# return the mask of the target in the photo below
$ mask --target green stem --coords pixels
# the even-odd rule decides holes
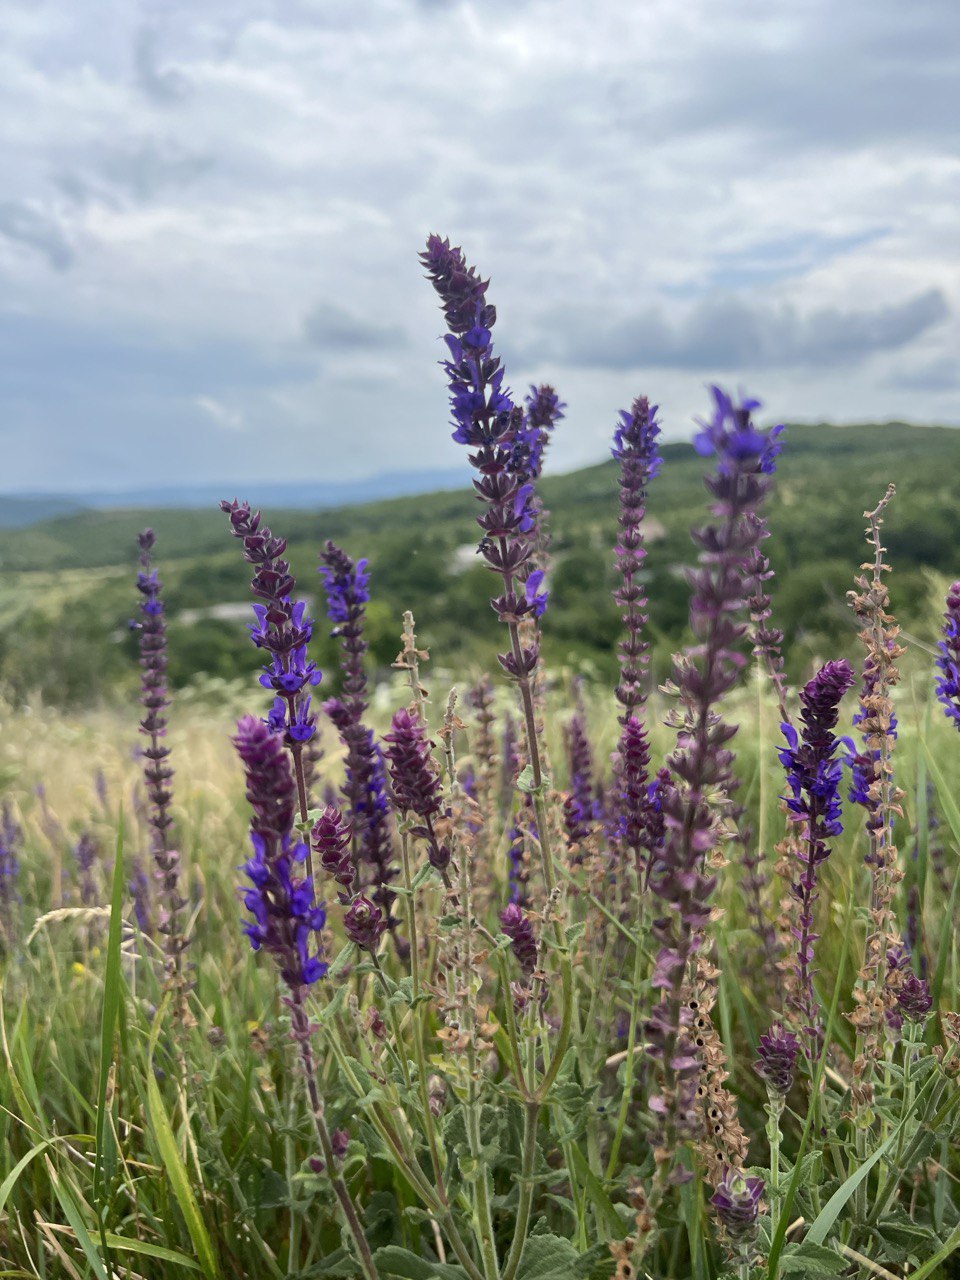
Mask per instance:
[[[779,1221],[780,1201],[780,1148],[782,1137],[780,1122],[785,1105],[783,1096],[771,1090],[768,1095],[768,1103],[766,1109],[768,1117],[767,1131],[770,1153],[770,1173],[768,1189],[770,1205],[770,1231],[771,1239],[775,1235]]]
[[[391,999],[391,993],[387,984],[386,977],[375,951],[368,952],[386,998],[388,1015],[391,1025],[395,1046],[394,1055],[400,1067],[406,1089],[410,1090],[412,1086],[409,1070],[403,1045],[400,1023],[396,1008]]]
[[[291,1008],[293,1032],[299,1044],[302,1063],[305,1075],[311,1113],[318,1141],[330,1180],[340,1205],[356,1250],[365,1280],[381,1280],[355,1206],[339,1169],[339,1163],[334,1153],[317,1082],[310,1035],[310,1023],[303,1001],[303,989],[291,990]]]
[[[537,1145],[536,1140],[540,1109],[540,1103],[533,1099],[526,1101],[524,1113],[523,1149],[517,1214],[513,1240],[501,1280],[513,1280],[519,1267],[528,1232],[534,1189],[534,1173]],[[535,1065],[536,1041],[532,1033],[528,1042],[529,1075],[532,1080]]]
[[[635,1055],[636,1037],[639,1007],[639,990],[642,973],[642,954],[638,946],[634,953],[634,965],[631,991],[632,997],[623,1089],[616,1128],[606,1169],[606,1178],[609,1182],[615,1171],[632,1098],[635,1069]],[[642,915],[642,897],[637,893],[638,913]],[[642,931],[638,921],[638,936]]]
[[[401,835],[401,849],[404,886],[406,891],[404,900],[410,948],[412,989],[414,1004],[413,1016],[414,1026],[413,1042],[418,1074],[418,1084],[424,1123],[437,1188],[442,1200],[447,1201],[443,1180],[443,1168],[433,1115],[430,1105],[426,1057],[424,1050],[425,1029],[424,1006],[419,1002],[422,991],[417,923],[413,892],[413,882],[408,833],[404,831]]]

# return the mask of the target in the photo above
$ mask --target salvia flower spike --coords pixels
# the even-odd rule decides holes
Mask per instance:
[[[315,1030],[305,1004],[307,988],[328,973],[320,936],[327,919],[323,904],[316,902],[313,877],[299,875],[299,868],[306,861],[307,847],[297,837],[295,826],[297,790],[283,731],[249,715],[238,723],[234,743],[244,767],[252,818],[250,832],[253,854],[243,867],[250,883],[241,893],[251,918],[244,928],[254,950],[271,954],[287,993],[283,1000],[291,1015],[291,1037],[297,1044],[314,1127],[321,1154],[310,1159],[311,1168],[328,1172],[356,1250],[365,1280],[380,1280],[355,1204],[337,1166],[345,1148],[341,1137],[335,1141],[328,1128],[320,1091],[312,1041]]]
[[[496,319],[496,309],[485,299],[488,286],[467,263],[461,250],[433,234],[420,258],[442,303],[449,330],[445,338],[449,357],[442,363],[448,378],[455,440],[471,449],[470,461],[477,473],[473,486],[485,510],[476,520],[484,534],[478,548],[488,567],[501,577],[504,590],[490,602],[500,620],[514,625],[524,618],[539,618],[547,608],[548,594],[543,585],[544,570],[529,568],[536,546],[535,486],[524,441],[524,412],[504,386],[504,370],[492,347],[492,329]],[[528,679],[535,671],[539,660],[539,637],[534,633],[523,646],[518,642],[499,659],[505,671],[516,680]]]
[[[0,815],[0,957],[11,952],[18,940],[18,911],[20,899],[18,885],[20,874],[20,856],[23,840],[22,830],[8,802],[4,802]]]
[[[773,1093],[783,1096],[789,1093],[793,1083],[800,1047],[799,1038],[779,1024],[774,1024],[769,1031],[760,1036],[757,1062],[754,1068]]]
[[[251,841],[254,853],[242,867],[251,884],[243,890],[243,901],[252,918],[244,928],[254,950],[264,950],[273,955],[285,984],[293,991],[313,983],[325,975],[327,968],[319,938],[326,921],[324,906],[316,902],[312,880],[299,873],[307,855],[307,847],[295,833],[296,788],[282,732],[249,715],[239,722],[234,743],[245,769],[248,800],[252,806]]]
[[[813,984],[816,935],[814,910],[818,895],[820,868],[829,856],[833,839],[842,833],[840,789],[843,762],[836,756],[840,741],[835,735],[841,701],[856,679],[847,660],[826,663],[799,693],[801,730],[787,723],[781,726],[788,745],[780,752],[788,787],[786,801],[791,820],[801,826],[798,846],[799,870],[790,891],[796,905],[795,1003],[809,1058],[815,1062],[822,1044],[822,1026],[819,1006]]]
[[[939,674],[936,685],[936,695],[941,703],[948,718],[960,730],[960,581],[952,583],[947,595],[942,632],[942,638],[939,642],[936,663]]]
[[[706,480],[716,521],[694,536],[701,549],[700,566],[690,574],[692,589],[690,619],[696,645],[688,657],[675,661],[675,684],[681,707],[670,721],[678,728],[677,747],[669,762],[674,779],[659,790],[664,836],[662,846],[651,859],[649,882],[663,912],[653,927],[659,947],[651,984],[662,993],[645,1026],[648,1051],[657,1063],[658,1082],[648,1103],[654,1120],[658,1196],[668,1183],[690,1176],[677,1159],[680,1145],[699,1138],[702,1123],[696,1097],[700,1068],[691,1032],[690,966],[702,944],[711,911],[710,899],[716,882],[707,861],[719,838],[715,815],[707,798],[710,793],[729,794],[733,787],[733,754],[728,745],[737,729],[722,722],[714,708],[734,685],[746,661],[742,648],[747,632],[743,614],[745,579],[756,542],[755,514],[769,491],[781,427],[763,432],[751,420],[757,401],[733,402],[724,392],[714,387],[714,413],[697,438],[698,451],[717,455],[716,472]]]
[[[656,407],[643,396],[636,398],[629,412],[621,412],[611,452],[619,467],[619,507],[616,557],[619,582],[613,595],[620,609],[625,634],[618,646],[620,679],[616,689],[621,730],[614,766],[615,780],[613,792],[614,829],[620,849],[630,852],[640,870],[651,843],[651,822],[656,799],[656,784],[651,788],[649,772],[650,750],[643,712],[646,699],[646,676],[649,646],[645,633],[648,606],[642,576],[646,553],[643,529],[648,483],[659,474],[662,462],[657,443],[661,430]]]
[[[324,702],[324,708],[340,734],[346,753],[343,794],[352,831],[352,852],[358,871],[364,869],[363,879],[391,931],[396,929],[397,921],[393,914],[395,895],[391,887],[400,872],[394,849],[386,769],[381,747],[363,718],[367,709],[367,680],[363,660],[368,647],[364,632],[366,606],[370,599],[370,577],[367,560],[354,561],[344,550],[328,540],[322,552],[320,570],[327,601],[327,614],[334,626],[331,633],[341,646],[342,693]]]
[[[149,740],[142,752],[144,759],[143,769],[148,801],[147,817],[151,833],[151,850],[158,893],[158,932],[162,935],[168,981],[180,988],[182,972],[182,953],[187,944],[180,921],[186,902],[181,890],[181,855],[172,839],[173,819],[171,814],[173,770],[170,763],[171,748],[167,743],[167,709],[170,703],[167,681],[167,641],[165,609],[159,576],[151,561],[156,535],[149,527],[139,535],[139,569],[136,584],[141,597],[139,616],[132,625],[138,636],[141,671],[141,704],[144,712],[139,731]],[[178,1000],[178,1013],[184,1008],[182,990]]]

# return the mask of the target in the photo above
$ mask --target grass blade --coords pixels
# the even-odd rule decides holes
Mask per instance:
[[[108,936],[101,1025],[98,1097],[96,1115],[96,1150],[93,1187],[93,1194],[104,1251],[109,1261],[109,1250],[105,1236],[105,1205],[100,1204],[105,1164],[109,1178],[114,1173],[117,1155],[113,1132],[107,1122],[107,1096],[110,1073],[114,1057],[114,1042],[121,997],[121,967],[122,913],[125,887],[123,865],[123,815],[120,811],[113,877],[109,931]]]
[[[78,1205],[71,1190],[62,1180],[49,1156],[44,1156],[51,1185],[77,1241],[86,1257],[97,1280],[110,1280],[113,1268],[109,1274],[104,1265],[104,1261],[86,1227]]]
[[[158,1145],[161,1157],[202,1269],[208,1280],[220,1280],[220,1271],[209,1235],[177,1146],[173,1131],[162,1100],[153,1068],[153,1057],[162,1022],[169,1000],[167,995],[162,1003],[151,1032],[149,1049],[147,1081],[147,1108],[151,1126]]]

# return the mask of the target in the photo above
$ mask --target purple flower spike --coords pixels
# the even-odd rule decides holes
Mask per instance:
[[[960,730],[960,582],[954,582],[947,595],[943,627],[943,639],[938,643],[939,656],[935,662],[940,673],[936,687],[936,695],[941,702],[948,717]]]
[[[651,813],[649,798],[649,748],[643,716],[649,648],[644,632],[648,620],[647,601],[641,577],[646,554],[643,531],[648,483],[658,474],[662,462],[658,449],[659,425],[656,406],[651,406],[646,397],[636,398],[630,412],[622,412],[614,437],[613,457],[619,464],[620,504],[616,558],[620,582],[613,596],[621,611],[625,635],[617,647],[621,674],[615,695],[620,707],[621,734],[614,760],[613,833],[621,850],[630,852],[640,868],[651,845],[650,834]]]
[[[388,762],[393,792],[398,808],[405,813],[412,813],[425,820],[439,813],[441,785],[431,751],[433,745],[427,738],[423,725],[417,716],[404,707],[393,715],[391,732],[384,736],[384,742],[388,744],[385,755]]]
[[[304,747],[315,736],[317,716],[311,709],[311,699],[308,690],[321,682],[321,672],[307,657],[307,646],[312,638],[313,626],[304,602],[291,599],[297,583],[285,558],[286,540],[274,536],[262,520],[260,513],[252,513],[249,503],[221,501],[221,509],[229,518],[233,535],[242,540],[244,559],[256,569],[251,584],[253,594],[261,603],[254,604],[255,621],[249,626],[254,645],[272,656],[260,678],[260,684],[277,694],[267,720],[271,729],[285,732],[286,742],[299,766]]]
[[[329,540],[322,551],[320,571],[327,599],[328,616],[335,624],[331,633],[341,644],[342,689],[340,695],[325,702],[324,708],[338,730],[346,752],[343,796],[352,830],[352,855],[359,870],[364,868],[363,883],[382,910],[388,928],[395,931],[397,922],[392,913],[395,897],[390,885],[400,872],[394,857],[391,817],[384,757],[371,729],[363,722],[368,703],[364,657],[368,648],[364,633],[366,606],[370,599],[370,576],[365,558],[356,562],[342,549]]]
[[[349,851],[352,829],[344,820],[340,811],[335,805],[328,805],[315,824],[311,834],[312,844],[319,857],[320,865],[347,893],[352,888],[356,875]]]
[[[517,902],[510,902],[501,914],[501,926],[505,934],[510,938],[513,952],[525,977],[529,979],[537,968],[538,948],[532,923]]]
[[[580,681],[575,684],[577,709],[565,731],[570,777],[570,790],[564,801],[564,821],[568,846],[574,852],[573,863],[582,862],[582,848],[601,819],[600,807],[596,795],[596,783],[592,747],[588,736],[585,711],[582,701]]]
[[[323,957],[320,935],[327,921],[323,903],[316,903],[312,881],[299,875],[298,867],[306,860],[307,849],[294,834],[296,787],[282,735],[271,730],[263,721],[249,715],[239,722],[234,742],[245,768],[248,800],[252,806],[251,839],[253,854],[243,868],[251,884],[241,891],[244,904],[253,918],[243,927],[255,951],[264,950],[273,955],[282,978],[294,996],[327,973],[327,965]]]
[[[699,1138],[701,1115],[696,1096],[700,1069],[691,1031],[693,1012],[683,993],[689,965],[700,948],[710,916],[715,877],[710,872],[709,856],[718,838],[715,813],[707,798],[712,792],[730,795],[736,784],[732,769],[735,755],[728,745],[737,731],[718,715],[716,706],[734,686],[746,660],[742,650],[748,634],[744,614],[751,563],[760,538],[760,523],[755,517],[770,488],[766,467],[772,451],[770,436],[751,425],[752,400],[736,407],[724,394],[716,393],[716,416],[704,432],[719,459],[715,474],[706,478],[715,521],[693,535],[701,550],[699,567],[689,574],[692,588],[690,622],[696,643],[690,654],[676,662],[674,676],[680,704],[671,721],[677,729],[677,747],[669,760],[672,779],[660,782],[656,795],[656,819],[665,834],[650,858],[648,882],[659,903],[653,932],[659,944],[652,984],[664,994],[645,1026],[649,1053],[657,1064],[658,1083],[649,1103],[657,1127],[652,1141],[659,1152],[658,1179],[675,1181],[688,1175],[676,1160],[679,1145]]]
[[[449,358],[442,363],[448,379],[455,440],[471,448],[470,461],[478,474],[473,484],[485,511],[476,519],[484,534],[478,547],[488,567],[501,577],[504,590],[490,601],[499,618],[513,627],[524,618],[539,619],[547,607],[547,593],[542,590],[542,569],[536,568],[539,507],[534,484],[539,472],[547,432],[563,412],[553,388],[543,387],[528,401],[526,413],[503,386],[504,370],[491,345],[496,311],[486,300],[487,284],[466,261],[461,249],[432,234],[420,259],[442,303],[450,333],[445,337]],[[526,683],[537,669],[540,650],[536,633],[498,658],[507,675]]]
[[[84,830],[74,848],[77,873],[77,885],[81,906],[94,906],[99,902],[100,894],[98,879],[98,867],[101,856],[101,850],[98,840],[89,832]]]
[[[18,889],[20,869],[19,855],[22,848],[23,836],[21,828],[14,818],[12,810],[8,803],[4,802],[0,818],[0,955],[9,954],[16,942],[18,930],[17,910],[20,900]]]
[[[766,1034],[761,1035],[758,1051],[759,1057],[755,1067],[757,1073],[774,1093],[785,1096],[792,1087],[800,1045],[798,1038],[778,1024],[774,1024]]]
[[[924,1022],[932,1009],[933,1001],[927,981],[911,972],[901,986],[897,999],[897,1009],[909,1021],[919,1023]]]
[[[731,1240],[738,1243],[748,1240],[755,1230],[764,1188],[764,1181],[758,1177],[747,1177],[741,1171],[728,1166],[724,1168],[722,1180],[710,1200],[718,1218]]]
[[[781,438],[785,430],[783,425],[776,426],[766,432],[757,429],[751,421],[752,412],[760,406],[760,401],[745,398],[738,406],[722,389],[715,386],[710,389],[714,399],[715,409],[713,419],[699,422],[701,430],[694,440],[694,447],[702,456],[717,455],[719,462],[719,468],[723,474],[732,475],[737,468],[746,466],[768,475],[775,471],[777,458],[782,450]]]
[[[830,855],[829,841],[842,832],[840,789],[843,762],[835,757],[839,741],[834,734],[838,719],[840,701],[854,683],[854,674],[847,660],[828,662],[800,692],[802,728],[800,734],[790,724],[781,726],[788,745],[779,755],[786,772],[789,793],[785,798],[792,820],[802,826],[799,854],[801,868],[798,880],[791,885],[790,893],[798,905],[796,974],[797,986],[796,1004],[807,1040],[807,1051],[812,1060],[818,1055],[822,1040],[821,1016],[813,985],[814,948],[818,936],[814,931],[814,905],[818,896],[819,867]]]
[[[170,702],[166,674],[168,665],[165,609],[160,578],[151,563],[156,534],[149,527],[138,536],[140,570],[135,583],[141,596],[140,617],[131,624],[138,635],[141,670],[141,702],[144,712],[139,728],[149,743],[142,750],[148,805],[148,819],[159,905],[157,930],[163,935],[167,978],[178,982],[182,967],[182,952],[187,945],[180,928],[180,916],[187,903],[180,890],[180,855],[174,846],[170,808],[173,799],[171,784],[174,774],[169,759],[172,749],[166,744],[167,726],[166,712]]]
[[[345,931],[350,940],[362,949],[375,953],[379,941],[387,927],[383,913],[370,899],[360,895],[354,899],[344,918]]]

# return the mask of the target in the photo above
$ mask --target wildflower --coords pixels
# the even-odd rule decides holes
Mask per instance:
[[[501,926],[504,932],[511,940],[511,948],[525,977],[529,979],[536,969],[538,953],[538,949],[532,923],[517,902],[510,902],[501,914]]]
[[[313,827],[311,835],[312,844],[320,859],[320,865],[348,893],[352,887],[356,876],[355,868],[348,852],[352,833],[349,824],[345,822],[339,809],[333,804],[327,806]]]
[[[564,820],[568,846],[577,852],[589,838],[599,817],[595,788],[595,772],[591,746],[587,731],[585,711],[583,707],[579,681],[575,687],[578,706],[565,731],[570,778],[570,790],[564,801]],[[577,861],[582,860],[582,854],[578,852],[574,855]]]
[[[745,1176],[739,1169],[727,1167],[720,1183],[710,1201],[729,1238],[738,1243],[752,1237],[755,1231],[764,1185],[762,1178]]]
[[[768,492],[777,436],[753,427],[750,415],[756,401],[735,405],[721,390],[714,388],[714,419],[703,425],[698,447],[718,453],[717,472],[706,480],[716,521],[694,536],[701,548],[700,567],[691,573],[691,627],[697,643],[689,657],[675,662],[675,681],[682,708],[671,720],[678,730],[677,747],[669,761],[673,778],[659,788],[659,821],[664,822],[664,842],[651,859],[649,882],[663,914],[652,925],[659,947],[651,983],[664,994],[650,1014],[645,1029],[649,1052],[658,1065],[658,1081],[649,1103],[656,1124],[655,1143],[659,1188],[666,1179],[681,1180],[688,1174],[676,1165],[677,1144],[699,1137],[701,1122],[695,1098],[700,1067],[690,1031],[694,1012],[683,996],[688,967],[702,945],[715,881],[706,861],[718,838],[715,817],[706,797],[712,790],[727,794],[733,789],[733,754],[728,745],[737,730],[718,717],[715,706],[733,686],[746,660],[738,648],[748,631],[738,617],[743,606],[745,577],[756,542],[756,523],[752,518]]]
[[[413,813],[425,822],[438,813],[441,807],[441,784],[431,752],[432,744],[427,738],[423,725],[418,716],[403,707],[394,714],[390,733],[385,735],[384,742],[388,744],[385,753],[388,763],[394,798],[399,809],[405,813]]]
[[[152,855],[155,866],[154,877],[158,887],[159,913],[157,929],[164,939],[167,979],[179,984],[182,968],[182,953],[187,944],[181,930],[180,917],[186,902],[180,890],[181,854],[173,845],[170,807],[172,800],[171,784],[174,773],[169,761],[171,749],[165,742],[169,699],[166,679],[167,663],[165,606],[162,597],[162,585],[151,560],[156,537],[149,527],[138,536],[140,569],[136,585],[141,595],[140,618],[132,624],[138,634],[141,669],[141,703],[145,712],[139,729],[149,740],[143,751]]]
[[[316,734],[316,714],[312,711],[309,690],[320,683],[322,674],[308,656],[307,647],[313,635],[313,624],[306,612],[305,602],[291,599],[296,583],[285,558],[286,541],[273,535],[259,513],[252,513],[249,504],[234,500],[220,502],[221,510],[229,517],[232,535],[242,540],[244,558],[255,570],[250,589],[259,602],[253,605],[255,620],[249,627],[252,642],[270,657],[260,677],[260,685],[276,694],[268,720],[274,730],[283,732],[298,772],[302,773],[303,746]],[[301,817],[305,817],[306,797],[301,805]]]
[[[373,890],[373,899],[381,908],[388,927],[395,931],[397,922],[392,913],[396,897],[390,885],[400,872],[394,857],[385,764],[381,749],[363,719],[367,706],[367,681],[363,660],[368,647],[364,634],[366,604],[370,598],[368,563],[364,558],[355,563],[346,552],[328,540],[321,554],[321,575],[326,593],[328,618],[335,624],[331,634],[340,641],[342,684],[341,694],[323,705],[337,729],[346,750],[344,797],[352,830],[352,851],[355,865],[367,867],[366,886]]]
[[[254,950],[266,950],[274,956],[282,978],[292,992],[323,978],[327,970],[319,938],[327,918],[322,904],[316,903],[312,881],[297,874],[297,867],[306,860],[307,848],[294,834],[296,788],[282,734],[272,731],[263,721],[248,715],[239,722],[234,744],[246,769],[247,797],[253,809],[251,839],[253,854],[243,868],[252,885],[242,890],[243,902],[253,918],[243,927]]]
[[[778,1024],[774,1024],[768,1032],[761,1035],[758,1049],[759,1059],[755,1065],[756,1073],[766,1081],[768,1088],[774,1093],[785,1097],[792,1087],[800,1046],[798,1038]]]
[[[911,972],[903,982],[897,995],[897,1007],[900,1013],[911,1022],[923,1023],[934,1005],[928,982]]]
[[[619,465],[619,533],[616,551],[617,567],[621,580],[613,596],[621,610],[626,636],[618,645],[620,676],[616,697],[622,708],[620,723],[624,724],[646,701],[645,678],[649,646],[643,634],[647,621],[647,602],[640,575],[646,558],[643,530],[647,485],[659,472],[663,463],[657,447],[661,427],[657,419],[658,406],[650,406],[647,397],[635,399],[630,412],[621,412],[619,424],[615,433],[612,455]]]
[[[842,832],[839,790],[843,763],[835,757],[839,741],[834,735],[841,699],[854,682],[853,671],[846,659],[827,663],[800,692],[802,733],[786,723],[781,727],[788,744],[779,754],[786,772],[789,794],[785,799],[792,820],[801,825],[801,841],[797,852],[802,864],[799,877],[790,890],[797,907],[796,941],[797,1011],[804,1023],[808,1054],[812,1059],[818,1055],[822,1034],[819,1009],[813,986],[814,946],[818,936],[814,932],[814,905],[818,896],[818,868],[831,855],[829,841]]]
[[[442,364],[448,377],[455,441],[471,447],[470,462],[478,474],[473,484],[485,511],[476,519],[484,534],[478,549],[489,567],[502,578],[503,591],[490,601],[499,618],[514,627],[524,617],[540,618],[547,606],[547,592],[541,591],[542,575],[530,590],[516,588],[534,576],[529,567],[536,547],[535,492],[525,439],[524,412],[503,386],[504,372],[499,358],[493,354],[491,330],[496,320],[496,309],[485,299],[488,286],[466,262],[462,250],[433,234],[420,258],[442,303],[450,332],[445,336],[449,358]],[[507,674],[520,681],[528,681],[539,664],[539,640],[536,633],[498,657]]]
[[[935,662],[940,673],[936,687],[936,696],[943,705],[946,715],[960,729],[960,582],[954,582],[947,593],[943,627],[943,637],[938,644],[939,656]]]
[[[855,581],[857,590],[847,593],[861,626],[859,637],[865,649],[861,706],[856,720],[863,737],[863,750],[852,758],[854,784],[850,794],[866,808],[869,849],[865,860],[871,872],[870,927],[865,941],[864,958],[853,992],[857,1007],[849,1016],[859,1034],[854,1068],[863,1080],[879,1065],[881,1034],[901,1021],[895,998],[904,974],[897,960],[905,956],[893,906],[902,875],[893,838],[894,816],[903,813],[900,804],[903,794],[895,785],[892,752],[898,729],[890,692],[900,679],[897,661],[904,651],[898,642],[899,628],[889,611],[889,593],[884,576],[890,569],[885,563],[881,535],[884,511],[897,492],[892,484],[875,509],[864,513],[867,523],[866,538],[873,555]]]
[[[138,927],[145,936],[152,937],[153,927],[151,904],[150,882],[140,858],[134,858],[131,867],[131,877],[128,887]]]
[[[99,843],[90,832],[84,831],[73,849],[78,875],[78,889],[80,901],[83,906],[92,906],[97,904],[100,895],[97,877],[97,867],[101,852]]]
[[[22,848],[22,831],[15,819],[9,803],[4,802],[0,815],[0,954],[10,952],[16,940],[17,930],[17,908],[20,901],[18,886],[20,867],[19,855]]]
[[[354,898],[344,918],[345,931],[350,940],[362,949],[375,953],[379,941],[387,927],[382,910],[368,898],[361,895]]]

